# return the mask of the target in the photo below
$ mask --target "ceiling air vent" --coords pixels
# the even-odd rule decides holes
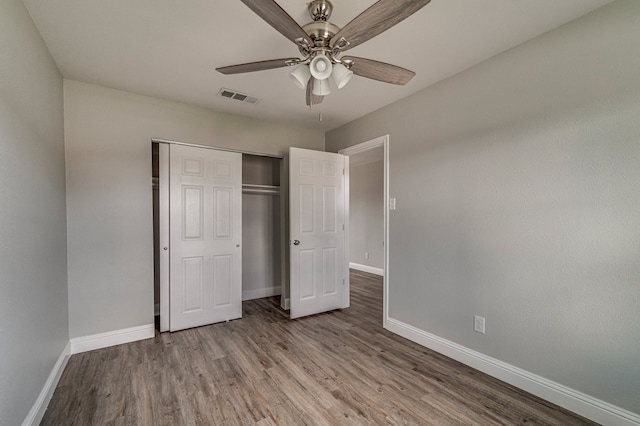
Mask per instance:
[[[231,99],[239,101],[246,103],[254,104],[258,103],[260,99],[235,91],[229,89],[221,88],[219,92],[218,91],[218,96],[220,96]]]

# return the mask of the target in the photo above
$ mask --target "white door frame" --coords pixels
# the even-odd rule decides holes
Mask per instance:
[[[388,311],[389,267],[389,160],[389,134],[342,149],[338,152],[346,156],[348,160],[348,156],[359,153],[382,146],[384,154],[383,159],[383,209],[384,213],[383,238],[383,327],[387,328]],[[345,225],[345,244],[346,248],[345,255],[347,266],[349,263],[349,196],[350,191],[349,186],[349,161],[345,162],[345,186],[346,210]],[[347,290],[346,298],[347,305],[349,295]],[[348,281],[347,282],[347,288],[350,288]],[[347,273],[347,280],[350,278]]]

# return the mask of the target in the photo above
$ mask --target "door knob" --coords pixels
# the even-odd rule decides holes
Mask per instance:
[[[300,241],[298,240],[294,240],[293,243],[295,245],[299,245],[300,243]]]

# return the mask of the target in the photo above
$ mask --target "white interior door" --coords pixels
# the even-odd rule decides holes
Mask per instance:
[[[241,154],[180,145],[171,145],[170,152],[170,330],[174,331],[242,317],[242,255],[241,251],[242,231],[241,221],[242,213],[242,167]]]
[[[291,319],[345,307],[345,279],[347,268],[345,264],[345,202],[344,155],[296,148],[289,149],[290,172],[290,260],[291,264],[290,289]]]

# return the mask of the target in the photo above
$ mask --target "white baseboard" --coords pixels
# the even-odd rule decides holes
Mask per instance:
[[[281,285],[276,287],[270,287],[259,289],[243,291],[242,294],[242,300],[244,301],[267,297],[276,296],[281,294]]]
[[[359,263],[350,262],[349,265],[350,268],[353,269],[365,272],[371,273],[376,275],[383,276],[385,271],[381,268],[374,267],[366,265],[358,264]]]
[[[48,377],[48,378],[36,401],[27,415],[22,424],[22,426],[35,426],[39,425],[44,415],[69,358],[70,354],[70,343],[68,342],[60,355]]]
[[[285,310],[290,310],[290,298],[286,298],[285,300],[284,298],[284,304],[280,306]]]
[[[134,327],[86,336],[70,339],[71,354],[75,354],[122,344],[155,337],[155,327],[153,323],[140,326]]]
[[[633,413],[565,386],[465,347],[432,334],[392,318],[387,318],[386,327],[390,331],[487,374],[592,420],[604,425],[619,426],[640,426],[640,415]]]
[[[140,326],[76,338],[70,340],[61,353],[36,401],[24,420],[21,426],[27,426],[38,425],[41,421],[45,413],[52,396],[68,361],[70,355],[88,351],[154,337],[155,331],[154,324]]]

